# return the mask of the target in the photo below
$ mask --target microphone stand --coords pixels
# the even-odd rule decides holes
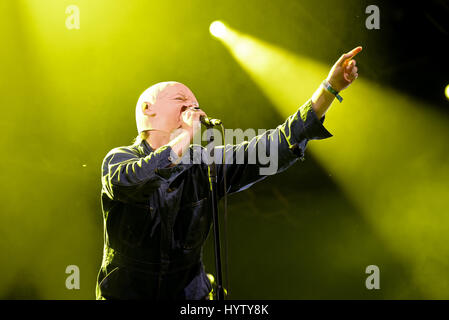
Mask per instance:
[[[217,176],[216,165],[214,155],[214,144],[213,146],[214,138],[213,131],[212,129],[213,125],[206,125],[208,132],[208,146],[211,145],[212,147],[211,153],[212,161],[208,166],[209,170],[209,175],[210,187],[212,198],[213,223],[214,227],[214,237],[215,259],[217,291],[217,300],[224,300],[224,294],[221,263],[220,242],[219,230],[218,207],[217,184]]]

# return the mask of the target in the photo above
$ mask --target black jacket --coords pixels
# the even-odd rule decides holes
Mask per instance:
[[[189,161],[169,167],[175,159],[171,148],[167,146],[154,150],[144,141],[139,145],[115,148],[106,155],[102,165],[102,192],[101,197],[104,222],[104,251],[102,264],[98,277],[96,294],[98,299],[203,299],[211,290],[211,284],[206,275],[202,261],[202,248],[211,228],[212,220],[208,166],[203,162],[206,148],[190,145]],[[228,194],[241,191],[268,176],[260,171],[264,166],[257,156],[251,157],[261,150],[271,150],[271,155],[276,155],[277,167],[274,173],[281,172],[303,157],[308,141],[314,139],[323,139],[333,136],[323,127],[324,115],[319,121],[309,101],[281,125],[249,140],[235,145],[226,145],[225,153],[226,175]],[[224,195],[223,180],[223,162],[217,163],[218,191],[219,199]],[[222,159],[224,146],[214,148],[216,159]]]

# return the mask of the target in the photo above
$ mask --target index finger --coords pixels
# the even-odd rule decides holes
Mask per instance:
[[[347,58],[344,61],[343,66],[346,66],[350,61],[352,59],[360,52],[362,51],[362,47],[360,46],[352,50],[348,53],[346,54]]]

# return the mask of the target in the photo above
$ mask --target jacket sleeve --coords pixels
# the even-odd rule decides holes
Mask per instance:
[[[141,157],[126,146],[113,149],[108,153],[103,161],[102,168],[102,182],[103,190],[111,199],[124,201],[125,202],[138,200],[146,198],[148,194],[160,185],[160,178],[157,174],[158,168],[164,168],[171,164],[171,147],[167,146],[163,146],[145,157]]]
[[[270,175],[284,171],[299,159],[303,160],[304,152],[309,140],[317,140],[332,137],[332,134],[327,131],[323,124],[325,116],[319,119],[313,109],[310,100],[300,107],[296,113],[288,117],[286,121],[275,129],[269,130],[247,141],[234,145],[218,146],[214,148],[214,158],[217,164],[218,193],[220,198],[224,195],[223,180],[225,171],[226,175],[227,192],[230,193],[238,192],[246,189],[255,183]],[[223,162],[223,153],[224,152],[225,159]]]

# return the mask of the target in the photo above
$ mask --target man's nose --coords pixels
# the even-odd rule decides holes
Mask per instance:
[[[188,107],[191,108],[195,108],[199,109],[199,104],[196,102],[190,102],[189,104],[188,102]]]

